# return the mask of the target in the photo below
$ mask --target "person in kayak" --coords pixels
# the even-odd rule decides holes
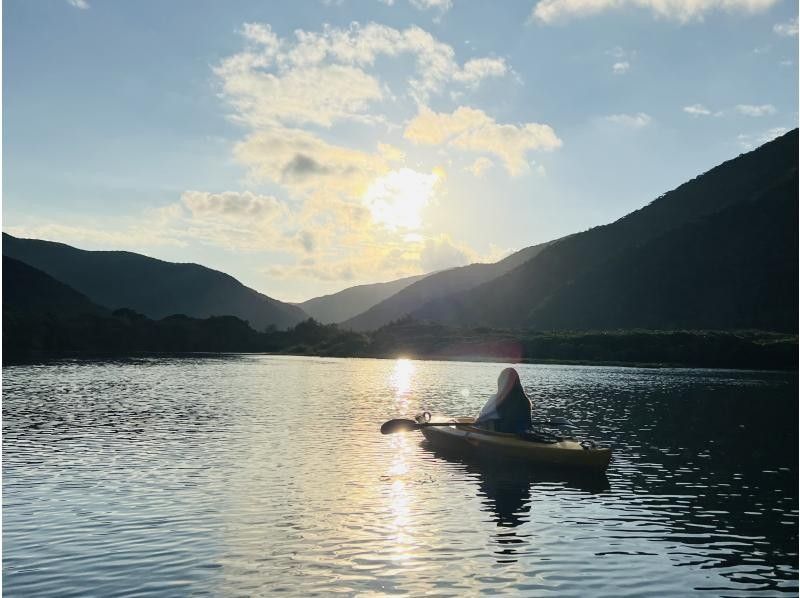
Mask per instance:
[[[498,392],[490,397],[482,409],[474,425],[490,430],[511,433],[521,433],[527,431],[531,426],[531,415],[532,403],[525,393],[516,370],[512,368],[505,368],[498,378]]]

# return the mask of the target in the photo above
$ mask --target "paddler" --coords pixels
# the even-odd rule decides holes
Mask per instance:
[[[514,368],[505,368],[498,377],[498,392],[490,397],[482,409],[475,423],[479,427],[500,432],[513,433],[521,433],[527,431],[531,426],[531,415],[532,403],[525,393],[520,382],[519,376]]]

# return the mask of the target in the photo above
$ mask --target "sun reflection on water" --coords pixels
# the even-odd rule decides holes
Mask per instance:
[[[388,495],[389,507],[391,514],[391,537],[393,542],[391,559],[406,563],[412,559],[415,546],[414,536],[409,532],[412,528],[411,515],[411,507],[414,501],[413,491],[407,477],[408,471],[408,459],[412,450],[411,443],[405,434],[398,434],[392,440],[393,460],[388,472],[391,480],[391,485]]]
[[[410,390],[413,376],[416,368],[414,362],[406,358],[400,358],[395,361],[395,365],[389,380],[391,386],[395,392],[395,401],[405,401]]]
[[[415,540],[412,534],[411,509],[414,502],[413,488],[408,479],[409,468],[408,464],[413,452],[413,440],[406,434],[396,434],[390,440],[393,457],[387,473],[391,483],[387,496],[389,510],[391,514],[392,559],[407,565],[414,555]],[[394,392],[394,408],[396,413],[410,416],[410,392],[416,367],[411,359],[401,358],[396,361],[388,382]]]

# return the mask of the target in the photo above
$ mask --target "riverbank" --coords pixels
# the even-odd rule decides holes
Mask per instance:
[[[144,354],[263,353],[333,357],[410,358],[451,361],[488,361],[524,363],[635,366],[640,367],[690,367],[768,370],[798,370],[798,335],[763,331],[651,330],[577,331],[539,331],[453,328],[434,323],[406,319],[390,324],[370,333],[359,333],[308,320],[288,330],[255,331],[244,321],[228,316],[199,319],[178,315],[155,321],[128,310],[119,310],[110,316],[82,316],[74,319],[4,313],[3,364],[20,363],[56,357],[90,358]]]

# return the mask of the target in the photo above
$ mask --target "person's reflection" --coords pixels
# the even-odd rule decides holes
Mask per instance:
[[[530,491],[531,481],[525,476],[515,475],[514,468],[504,467],[489,467],[483,468],[476,464],[469,464],[466,469],[471,473],[475,473],[479,482],[479,495],[484,496],[483,503],[491,514],[498,527],[515,528],[529,519],[531,493]]]
[[[483,510],[490,513],[498,528],[498,532],[493,537],[498,546],[496,552],[498,563],[516,563],[518,549],[523,548],[527,536],[518,534],[515,528],[529,520],[531,507],[531,481],[525,476],[515,475],[514,468],[504,467],[481,467],[477,464],[469,464],[466,469],[471,473],[476,474],[479,484],[478,496],[482,496]]]
[[[584,474],[580,472],[556,471],[537,468],[524,461],[504,459],[483,459],[434,448],[426,441],[421,445],[438,458],[463,464],[467,472],[478,481],[478,496],[482,499],[482,510],[490,514],[498,529],[493,538],[498,546],[498,563],[514,563],[520,551],[524,549],[529,535],[516,529],[531,519],[534,507],[531,490],[536,484],[551,483],[553,489],[561,488],[578,490],[591,493],[600,493],[610,488],[606,474]]]

